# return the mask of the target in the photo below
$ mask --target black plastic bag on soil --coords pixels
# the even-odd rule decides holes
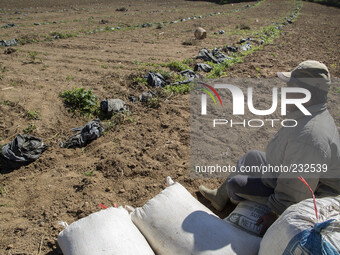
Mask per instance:
[[[9,163],[10,167],[16,168],[30,163],[34,161],[39,158],[42,153],[47,149],[47,146],[43,143],[42,139],[34,137],[30,135],[21,135],[20,132],[12,142],[7,144],[2,147],[2,155],[5,163]]]
[[[60,144],[60,147],[65,148],[70,148],[83,147],[90,143],[92,141],[103,135],[104,129],[102,125],[98,119],[92,121],[88,123],[84,126],[83,127],[73,128],[72,131],[77,132],[77,133],[72,136],[63,143]]]
[[[147,79],[147,82],[149,86],[154,87],[162,87],[166,86],[166,82],[164,78],[161,74],[157,73],[149,72],[146,76],[145,74],[145,79]]]
[[[197,63],[194,68],[194,71],[199,71],[210,72],[212,69],[213,68],[209,65],[204,63]]]
[[[3,40],[0,41],[0,46],[7,47],[13,46],[17,44],[18,42],[18,40],[14,38],[9,41]]]
[[[197,76],[194,71],[193,71],[189,69],[185,70],[181,72],[180,71],[180,75],[185,76],[183,77],[187,77],[187,79],[183,81],[176,82],[172,85],[190,84],[188,83],[192,82],[196,77],[197,79]]]
[[[222,53],[220,48],[216,48],[211,51],[211,54],[209,50],[205,49],[200,50],[198,56],[196,57],[205,61],[210,61],[217,64],[220,63],[221,63],[228,59],[233,59],[230,57],[228,57]]]
[[[241,45],[240,48],[242,51],[247,51],[251,49],[252,47],[251,43],[248,43]]]
[[[116,113],[123,113],[129,110],[126,104],[123,100],[119,99],[106,99],[101,101],[100,106],[101,112],[104,116],[109,117]]]

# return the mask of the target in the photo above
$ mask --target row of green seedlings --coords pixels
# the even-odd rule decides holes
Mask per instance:
[[[45,41],[52,41],[56,39],[64,39],[81,36],[82,35],[86,35],[95,33],[106,32],[114,32],[118,30],[116,29],[112,29],[112,27],[108,26],[107,25],[104,29],[98,28],[97,28],[93,30],[88,30],[82,29],[77,32],[50,32],[49,34],[42,36],[42,40]],[[18,39],[20,45],[30,44],[40,42],[41,40],[39,36],[37,35],[26,35]],[[131,26],[124,24],[121,25],[119,30],[134,30],[139,28],[143,28],[140,26]],[[225,14],[227,13],[231,13],[233,14],[244,10],[247,8],[240,8],[242,9],[238,9],[232,10],[228,12],[224,12]],[[152,25],[157,24],[164,24],[170,22],[166,20],[162,21],[164,22],[155,22],[147,23]],[[247,9],[257,6],[266,0],[259,0],[259,1],[248,8]],[[195,15],[198,16],[200,15]]]
[[[253,44],[251,49],[248,50],[230,54],[227,56],[232,57],[221,63],[215,63],[208,61],[204,62],[212,67],[212,70],[204,77],[209,78],[217,78],[226,75],[226,70],[232,66],[237,63],[242,63],[245,57],[262,48],[266,45],[273,43],[273,41],[279,37],[282,30],[277,29],[277,25],[271,25],[266,27],[262,28],[258,31],[253,31],[249,37],[262,38],[263,42],[262,44],[256,45]],[[135,61],[135,64],[140,65],[146,66],[161,67],[168,67],[171,69],[179,72],[188,69],[192,69],[194,63],[193,59],[186,59],[182,61],[173,61],[169,63],[157,63],[159,64],[151,63],[146,63]],[[175,91],[179,92],[181,89],[180,87],[185,85],[172,86],[168,85],[166,89]],[[301,5],[302,1],[299,1],[297,7],[299,8],[293,13],[297,15],[296,16],[293,21],[297,18],[300,12]],[[186,94],[190,89],[190,85],[186,85],[183,89]]]

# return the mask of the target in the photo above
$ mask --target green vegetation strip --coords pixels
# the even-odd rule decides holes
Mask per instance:
[[[275,39],[279,37],[283,27],[296,20],[300,12],[302,5],[302,1],[298,0],[297,4],[294,12],[269,26],[262,28],[258,31],[254,31],[248,36],[252,37],[252,36],[262,40],[262,44],[256,45],[252,44],[252,48],[246,51],[242,51],[228,55],[229,58],[223,62],[218,64],[211,62],[204,62],[212,67],[212,69],[206,76],[208,78],[217,78],[226,75],[226,70],[230,67],[237,63],[242,63],[245,57],[264,47],[264,45],[272,43]],[[188,69],[192,69],[194,63],[193,59],[186,59],[181,61],[173,61],[166,63],[148,63],[136,61],[133,63],[146,67],[153,67],[150,72],[160,73],[167,82],[171,84],[185,80],[186,78],[177,73]],[[182,84],[178,85],[168,85],[164,87],[166,91],[178,94],[187,94],[190,90],[191,84]],[[160,68],[168,68],[173,72],[166,71]],[[145,79],[143,79],[143,84],[147,83]],[[137,76],[136,81],[139,79]]]

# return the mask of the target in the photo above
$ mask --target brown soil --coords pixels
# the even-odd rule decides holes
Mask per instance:
[[[153,68],[136,62],[159,63],[195,57],[200,49],[233,44],[251,32],[235,28],[242,24],[249,25],[252,30],[257,30],[285,17],[295,9],[296,1],[267,0],[254,7],[236,12],[230,11],[244,7],[247,3],[220,6],[209,2],[176,0],[172,1],[98,1],[94,4],[74,1],[71,7],[64,0],[53,6],[42,4],[50,1],[35,1],[36,9],[29,8],[25,1],[17,1],[17,5],[6,3],[0,11],[1,24],[14,23],[22,26],[11,28],[0,28],[2,39],[21,38],[25,35],[41,41],[15,47],[18,51],[0,56],[0,144],[6,144],[31,124],[37,126],[32,134],[43,139],[50,147],[37,161],[20,169],[0,173],[0,254],[52,254],[60,254],[56,241],[57,235],[62,229],[57,222],[61,220],[69,223],[99,210],[98,204],[141,206],[163,189],[166,175],[183,184],[195,197],[200,183],[214,188],[224,180],[218,179],[191,179],[189,172],[190,122],[189,95],[174,95],[160,103],[160,107],[155,109],[127,101],[130,94],[136,96],[149,88],[133,85],[131,76],[140,75]],[[290,70],[303,60],[312,59],[321,61],[327,65],[333,77],[340,76],[339,39],[340,9],[304,2],[300,15],[294,23],[286,27],[278,39],[245,58],[244,63],[235,65],[226,71],[229,77],[274,77],[277,71]],[[84,125],[88,120],[67,111],[58,93],[73,87],[84,87],[92,90],[100,98],[120,98],[128,102],[132,113],[131,119],[115,128],[83,149],[60,149],[59,144],[72,134],[71,128]],[[233,151],[230,159],[234,164],[241,155],[251,149],[264,149],[273,132],[241,133],[229,130],[230,143],[236,143],[234,137],[240,146]],[[43,37],[51,32],[75,32],[104,28],[108,25],[125,27],[125,29],[86,35],[82,32],[78,37],[44,42]],[[229,13],[168,25],[158,30],[155,25],[149,28],[126,29],[126,25],[133,25],[174,20],[195,15],[205,15],[220,11]],[[340,127],[339,88],[332,86],[329,97],[329,110]],[[193,32],[198,25],[208,30],[208,39],[195,42]],[[39,120],[30,120],[24,115],[27,110],[37,110],[41,115]],[[32,51],[38,52],[38,58],[33,64],[27,56]],[[185,40],[193,40],[193,45],[181,45]],[[126,7],[128,12],[115,12],[120,7]],[[212,34],[222,29],[227,32],[223,35]],[[108,20],[110,24],[99,24],[101,19]],[[94,171],[92,176],[84,175],[89,171]],[[35,21],[42,24],[34,27]],[[197,197],[204,203],[208,205],[204,199]],[[54,21],[58,23],[43,24]]]

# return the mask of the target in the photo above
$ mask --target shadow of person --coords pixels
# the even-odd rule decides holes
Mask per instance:
[[[192,233],[194,237],[193,252],[192,254],[209,254],[209,251],[220,251],[215,254],[257,254],[260,244],[261,238],[247,233],[241,230],[213,215],[202,211],[195,211],[188,215],[184,220],[182,224],[182,229],[186,232]]]

